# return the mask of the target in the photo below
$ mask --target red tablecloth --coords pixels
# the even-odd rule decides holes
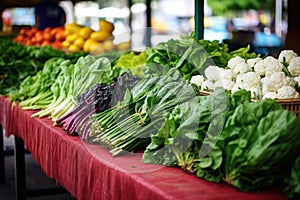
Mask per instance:
[[[10,112],[9,112],[12,107],[12,105],[11,101],[9,101],[6,97],[2,96],[0,96],[0,125],[5,129],[7,129],[9,121]]]
[[[109,154],[108,150],[99,146],[85,143],[81,141],[79,137],[71,136],[67,135],[60,127],[54,127],[52,121],[47,118],[31,118],[31,114],[35,111],[24,111],[16,105],[11,111],[9,120],[13,122],[10,126],[8,134],[12,134],[23,139],[25,145],[46,175],[54,179],[74,196],[78,199],[95,200],[108,199],[112,200],[131,199],[188,199],[202,199],[206,200],[210,199],[251,200],[267,200],[265,199],[280,200],[287,198],[276,191],[268,191],[260,193],[243,193],[226,184],[221,184],[211,183],[198,178],[194,175],[187,174],[181,169],[174,167],[166,167],[157,165],[145,164],[141,162],[141,154],[131,154],[114,157]]]

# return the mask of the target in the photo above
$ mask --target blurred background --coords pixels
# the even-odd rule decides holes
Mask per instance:
[[[231,49],[236,49],[247,44],[251,45],[252,50],[263,55],[268,54],[275,54],[281,50],[284,46],[285,41],[288,28],[287,17],[287,0],[226,0],[221,3],[217,0],[204,0],[204,39],[211,40],[217,40],[228,44]],[[146,27],[146,13],[147,7],[145,1],[141,0],[132,0],[130,9],[128,5],[128,0],[116,0],[74,1],[66,0],[59,3],[65,10],[67,15],[67,19],[66,23],[76,22],[85,26],[89,26],[95,30],[99,29],[98,24],[99,19],[104,18],[114,22],[115,26],[114,35],[120,34],[131,30],[140,29]],[[194,28],[195,0],[151,0],[151,25],[155,31],[153,34],[166,35],[171,31],[175,31],[181,34],[189,34]],[[18,7],[18,4],[14,7],[5,8],[2,13],[2,31],[9,31],[25,26],[34,26],[35,22],[33,5],[36,0],[32,0],[34,2],[25,1],[29,4],[27,7],[24,1],[24,6]]]

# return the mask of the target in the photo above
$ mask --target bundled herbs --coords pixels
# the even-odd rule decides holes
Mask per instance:
[[[115,156],[124,151],[134,151],[144,147],[149,143],[150,135],[156,133],[158,129],[161,125],[164,119],[163,114],[173,109],[176,105],[189,100],[194,96],[198,94],[193,87],[185,82],[181,82],[169,76],[163,77],[154,77],[147,79],[142,79],[131,91],[126,93],[124,99],[119,104],[96,115],[91,116],[91,121],[90,134],[97,137],[92,141],[103,145],[111,149],[112,156]]]
[[[101,112],[115,105],[122,100],[124,96],[127,89],[131,89],[140,79],[132,76],[127,73],[124,73],[119,77],[115,83],[109,85],[105,84],[96,84],[94,87],[90,88],[85,92],[77,97],[76,103],[76,107],[72,110],[64,115],[56,121],[56,125],[62,125],[65,130],[71,135],[76,135],[78,134],[86,141],[90,139],[88,134],[89,132],[89,124],[87,123],[90,116],[93,114]]]
[[[180,166],[188,172],[210,181],[217,182],[224,181],[242,191],[257,191],[274,186],[278,186],[284,179],[291,168],[291,164],[299,153],[300,141],[300,125],[297,118],[292,112],[282,109],[279,103],[272,100],[267,100],[259,102],[250,102],[250,93],[243,90],[230,95],[226,91],[225,95],[217,89],[214,95],[203,97],[197,97],[177,107],[165,117],[165,121],[162,125],[157,134],[151,135],[151,142],[147,147],[143,156],[143,162],[161,164],[175,166]]]

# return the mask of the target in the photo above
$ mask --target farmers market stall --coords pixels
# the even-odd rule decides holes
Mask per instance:
[[[147,199],[193,199],[197,198],[206,199],[245,199],[262,200],[267,199],[282,200],[287,198],[276,190],[269,190],[257,193],[250,193],[240,192],[228,185],[223,183],[218,184],[209,182],[186,173],[179,168],[148,164],[141,163],[141,153],[132,154],[128,154],[118,157],[112,157],[108,150],[104,148],[90,144],[86,144],[78,137],[73,137],[68,135],[59,127],[53,127],[53,122],[47,118],[31,118],[31,115],[37,111],[24,111],[19,106],[11,107],[11,102],[5,98],[1,97],[0,100],[1,109],[6,108],[11,108],[4,117],[5,112],[1,112],[1,125],[6,127],[7,135],[15,134],[17,146],[24,141],[25,145],[47,176],[54,178],[57,182],[68,190],[72,195],[78,199],[143,199],[147,196]],[[20,200],[26,194],[25,185],[17,185],[18,196]],[[9,125],[5,125],[3,117],[7,119]],[[17,174],[22,177],[25,174]],[[16,181],[20,180],[19,176]]]

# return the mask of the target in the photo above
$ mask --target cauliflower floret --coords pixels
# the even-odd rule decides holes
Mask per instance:
[[[236,66],[237,64],[241,63],[245,63],[245,59],[239,56],[236,56],[228,60],[228,64],[227,65],[229,68],[233,70]]]
[[[255,88],[259,87],[261,80],[261,78],[259,74],[255,72],[248,72],[244,74],[242,74],[237,76],[236,81],[237,84],[241,85],[243,89]]]
[[[214,83],[209,80],[205,80],[202,84],[201,86],[201,90],[212,91],[216,88],[215,87]]]
[[[222,69],[223,68],[221,68],[217,66],[208,66],[205,70],[204,72],[207,79],[214,82],[218,80],[220,80],[220,73]]]
[[[294,87],[288,86],[284,86],[278,89],[277,98],[280,99],[298,98],[299,98],[299,94]]]
[[[250,65],[245,62],[241,62],[237,64],[233,70],[233,73],[236,74],[243,74],[247,72],[250,72],[251,70],[251,69]]]
[[[277,97],[277,93],[275,92],[266,92],[262,98],[263,100],[266,99],[276,99]]]
[[[272,74],[268,77],[265,77],[261,79],[261,82],[263,86],[263,94],[265,94],[267,92],[277,92],[279,88],[280,88],[284,86],[289,86],[294,87],[296,83],[295,82],[292,77],[287,77],[284,72],[276,72]]]
[[[232,80],[234,76],[232,70],[230,69],[224,69],[220,68],[220,80],[226,79],[227,80]]]
[[[298,57],[297,53],[296,53],[292,50],[284,50],[282,51],[281,51],[278,57],[279,62],[282,63],[283,63],[283,62],[285,58],[285,63],[289,64],[292,59],[292,58],[297,57]]]
[[[190,83],[194,84],[199,87],[201,86],[201,85],[204,81],[204,76],[200,75],[194,75],[196,76],[192,76],[190,82]]]
[[[258,57],[256,58],[252,58],[247,60],[247,64],[251,65],[250,66],[250,67],[254,67],[256,63],[257,63],[263,60],[262,58]]]
[[[283,67],[283,65],[275,58],[271,56],[269,56],[264,59],[265,60],[260,61],[254,65],[254,71],[258,73],[262,76],[264,76],[268,73],[269,75],[275,72],[279,72],[282,71]]]
[[[288,67],[287,67],[289,71],[292,76],[300,76],[300,57],[296,57],[292,58]]]
[[[225,89],[226,90],[227,90],[231,91],[234,85],[235,85],[233,81],[225,79],[221,79],[223,80],[219,80],[215,82],[215,87],[221,87]]]
[[[283,65],[275,58],[271,56],[269,56],[265,58],[264,61],[266,65],[266,72],[281,72],[283,69]]]
[[[265,74],[266,69],[266,65],[264,60],[262,60],[258,62],[254,65],[254,71],[257,72],[260,76],[264,76]]]

